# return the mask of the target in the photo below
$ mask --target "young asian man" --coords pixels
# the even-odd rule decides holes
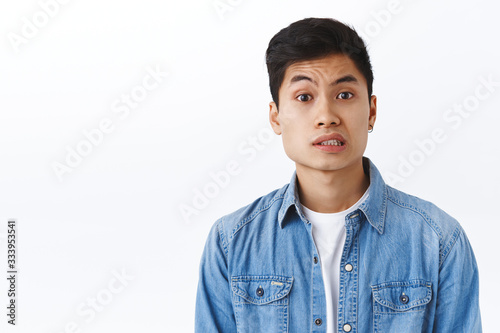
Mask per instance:
[[[472,249],[462,227],[458,222],[433,204],[395,189],[385,184],[377,168],[364,154],[369,133],[374,129],[377,112],[377,98],[372,93],[373,74],[365,44],[353,29],[334,19],[307,18],[294,23],[282,30],[271,39],[266,54],[272,99],[269,115],[271,125],[275,133],[282,136],[284,150],[296,167],[290,183],[219,219],[210,232],[202,258],[196,306],[196,333],[217,332],[361,332],[482,332],[478,298],[478,270]]]

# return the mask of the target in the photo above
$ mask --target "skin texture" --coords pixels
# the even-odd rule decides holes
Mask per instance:
[[[282,136],[283,145],[287,156],[295,162],[297,174],[300,201],[306,207],[319,213],[330,213],[343,211],[356,203],[369,186],[369,177],[363,172],[362,159],[367,144],[368,130],[374,125],[376,117],[376,96],[368,97],[366,80],[350,58],[341,54],[334,54],[323,58],[294,63],[287,68],[279,92],[279,110],[274,102],[270,103],[269,120],[275,133]],[[341,134],[345,141],[345,148],[336,152],[320,150],[313,144],[318,137],[326,134]],[[356,81],[335,83],[338,79],[352,76]],[[292,83],[292,79],[297,76],[305,77]]]

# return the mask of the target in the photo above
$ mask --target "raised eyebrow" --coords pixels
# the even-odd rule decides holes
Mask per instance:
[[[329,85],[331,86],[338,85],[338,84],[347,82],[358,83],[360,82],[357,79],[357,78],[350,74],[348,74],[336,80]]]
[[[359,82],[356,77],[350,74],[348,74],[330,83],[330,86],[334,86],[339,84],[342,83],[348,82],[359,83]],[[308,76],[299,74],[292,77],[290,81],[290,84],[304,80],[308,81],[312,83],[317,86],[318,85],[316,81],[309,77]]]
[[[311,78],[307,76],[299,74],[292,77],[290,81],[290,84],[304,80],[311,82],[315,85],[317,86],[317,82]]]

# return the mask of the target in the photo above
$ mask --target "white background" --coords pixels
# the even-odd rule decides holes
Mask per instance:
[[[498,141],[500,86],[493,87],[487,98],[474,97],[483,77],[500,83],[499,5],[492,1],[333,1],[195,0],[191,1],[127,0],[117,1],[73,0],[61,5],[45,22],[40,2],[34,0],[2,1],[0,5],[0,160],[0,277],[6,274],[6,222],[10,217],[18,220],[18,326],[6,325],[7,279],[0,279],[1,332],[192,332],[199,261],[209,228],[216,219],[287,183],[295,167],[283,152],[280,137],[269,137],[268,108],[270,97],[264,54],[271,36],[292,22],[307,17],[333,17],[353,25],[367,40],[374,70],[374,92],[378,97],[378,119],[366,153],[384,175],[403,175],[402,180],[392,183],[395,187],[434,202],[461,222],[474,248],[480,272],[480,298],[484,332],[495,331],[500,304],[498,251],[499,152]],[[103,119],[109,119],[114,126],[60,182],[53,168],[54,162],[64,164],[69,150],[86,140],[83,131],[95,130]],[[126,116],[113,112],[124,94],[138,93],[149,68],[170,73]],[[220,172],[234,159],[240,172],[218,188],[212,187],[210,173]],[[428,140],[435,129],[441,129],[446,138],[424,154],[416,143]],[[451,107],[468,103],[469,111],[457,121],[444,120]],[[197,199],[199,209],[188,220],[181,215],[180,207],[192,206]],[[202,207],[198,192],[208,188],[213,191]],[[114,277],[117,272],[125,272],[130,278],[121,284]],[[40,27],[23,37],[34,20]],[[411,169],[403,169],[403,160],[416,162]],[[216,10],[216,3],[229,5],[224,12]],[[14,36],[25,38],[21,44],[12,43]],[[97,298],[99,312],[88,304]],[[260,133],[257,150],[250,144]]]

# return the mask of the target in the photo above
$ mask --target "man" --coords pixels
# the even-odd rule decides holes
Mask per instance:
[[[275,35],[270,42],[266,54],[272,98],[269,117],[274,133],[282,135],[285,152],[297,167],[289,184],[218,220],[210,232],[200,265],[200,275],[196,307],[196,332],[301,332],[482,332],[478,300],[478,272],[473,252],[464,231],[457,221],[431,203],[401,192],[385,184],[378,170],[368,158],[363,157],[369,132],[374,129],[377,111],[377,99],[372,93],[373,76],[369,57],[363,42],[353,29],[335,20],[311,18],[295,22]]]

